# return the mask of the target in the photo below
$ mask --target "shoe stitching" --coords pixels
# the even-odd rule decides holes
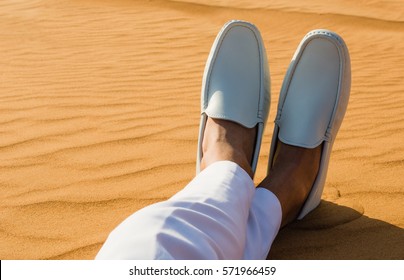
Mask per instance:
[[[278,109],[277,115],[274,122],[280,127],[282,112],[283,107],[288,94],[287,94],[295,71],[300,60],[303,54],[305,49],[308,45],[310,41],[315,38],[308,39],[315,35],[326,35],[338,41],[340,47],[346,50],[346,45],[339,36],[329,32],[325,30],[316,30],[310,32],[304,36],[302,49],[298,52],[298,57],[295,58],[294,65],[292,72],[288,76],[286,92],[285,96],[283,100],[282,105],[280,109]],[[331,142],[333,141],[332,134],[332,129],[335,119],[338,107],[337,105],[340,101],[341,93],[344,89],[345,85],[341,79],[345,71],[346,61],[346,56],[344,51],[337,47],[338,53],[342,57],[344,64],[342,65],[339,77],[338,92],[337,96],[338,102],[336,102],[334,106],[332,115],[324,135],[319,143],[323,141]]]
[[[220,37],[220,41],[218,45],[216,47],[214,55],[212,58],[212,62],[209,68],[208,73],[208,79],[207,86],[205,90],[206,92],[210,92],[209,91],[211,83],[210,75],[211,77],[211,72],[216,62],[216,59],[223,42],[231,28],[237,26],[239,26],[247,28],[253,33],[255,39],[258,46],[258,51],[260,66],[259,89],[258,104],[261,104],[262,100],[261,99],[261,91],[263,90],[262,81],[262,62],[261,51],[263,51],[263,49],[259,47],[261,46],[256,34],[256,29],[252,23],[244,21],[234,20],[228,23],[223,29],[229,28],[227,27],[233,23],[234,23],[234,25],[225,31],[225,33]],[[263,123],[265,121],[262,115],[263,110],[258,106],[257,118],[262,120]],[[204,107],[208,106],[204,103]],[[242,24],[246,22],[246,25]]]

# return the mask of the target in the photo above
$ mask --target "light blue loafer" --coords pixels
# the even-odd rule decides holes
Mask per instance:
[[[311,191],[300,212],[298,219],[302,218],[319,205],[325,183],[329,161],[333,144],[345,114],[349,99],[351,79],[350,59],[347,47],[342,38],[335,33],[327,30],[315,30],[308,33],[303,39],[294,55],[285,77],[281,90],[275,122],[275,126],[270,151],[268,171],[271,169],[278,140],[290,145],[308,148],[314,148],[323,144],[319,170]]]
[[[202,143],[207,117],[232,121],[249,128],[257,126],[257,134],[253,158],[251,164],[253,172],[256,170],[262,138],[269,111],[270,101],[270,85],[269,72],[265,48],[259,31],[253,24],[243,21],[234,20],[225,24],[217,36],[208,57],[204,73],[201,94],[201,112],[200,127],[198,143],[196,172],[199,173],[202,156]]]

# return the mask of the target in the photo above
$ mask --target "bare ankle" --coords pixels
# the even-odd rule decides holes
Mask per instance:
[[[202,170],[211,164],[217,161],[222,161],[226,160],[234,162],[242,168],[253,178],[253,172],[251,166],[251,164],[255,142],[256,128],[249,129],[230,121],[213,119],[208,119],[203,140],[202,147],[203,153],[201,163],[201,168]]]
[[[321,154],[321,145],[313,149],[307,149],[285,144],[279,141],[275,161],[268,176],[263,180],[259,186],[268,189],[276,195],[281,203],[283,216],[282,219],[282,227],[296,219],[309,193],[317,175],[318,171]]]

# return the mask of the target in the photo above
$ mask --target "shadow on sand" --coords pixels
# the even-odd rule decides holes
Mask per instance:
[[[377,219],[373,219],[363,215],[363,209],[360,207],[351,207],[341,206],[331,202],[322,201],[319,207],[302,220],[291,224],[280,231],[272,246],[268,259],[363,259],[404,259],[404,229],[398,227]]]

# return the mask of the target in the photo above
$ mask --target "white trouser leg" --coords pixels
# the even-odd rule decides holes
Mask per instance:
[[[279,200],[274,201],[274,195],[268,191],[263,189],[256,190],[253,182],[247,173],[235,163],[228,161],[221,161],[211,165],[199,174],[181,191],[167,201],[157,203],[142,209],[132,215],[112,231],[96,258],[101,259],[236,259],[249,258],[256,259],[265,258],[274,237],[278,233],[281,216]],[[271,203],[275,205],[266,206]]]
[[[277,197],[271,192],[263,188],[256,188],[252,203],[250,207],[250,212],[247,225],[247,238],[244,252],[243,259],[266,259],[273,241],[279,231],[282,219],[282,212],[280,203]]]

